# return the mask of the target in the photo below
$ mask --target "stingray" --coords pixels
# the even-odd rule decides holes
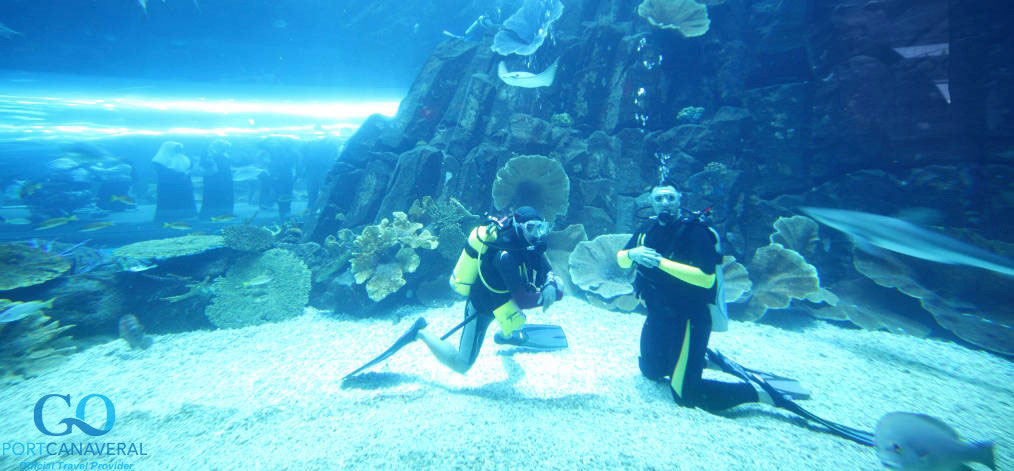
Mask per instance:
[[[520,71],[508,72],[503,61],[499,62],[498,75],[501,80],[508,85],[525,88],[535,88],[551,86],[555,78],[558,62],[557,58],[549,67],[539,74],[533,74],[528,72]]]
[[[505,21],[500,29],[495,35],[491,49],[501,55],[517,54],[522,55],[530,55],[536,52],[543,43],[549,32],[551,24],[561,17],[564,7],[563,3],[558,0],[524,0],[522,6],[510,17]]]

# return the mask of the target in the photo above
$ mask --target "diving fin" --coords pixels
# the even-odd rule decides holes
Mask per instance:
[[[375,358],[349,374],[342,378],[343,381],[359,373],[368,368],[380,363],[388,358],[405,346],[416,340],[418,332],[427,326],[427,322],[424,318],[420,317],[415,322],[409,330],[396,340],[392,346]]]
[[[853,428],[824,419],[808,411],[797,404],[786,394],[774,388],[766,379],[726,357],[716,350],[707,349],[708,360],[718,366],[724,371],[734,375],[747,382],[757,385],[770,395],[775,406],[792,412],[808,420],[822,425],[831,433],[866,446],[874,446],[873,433]]]
[[[563,330],[560,326],[554,325],[532,324],[525,324],[520,330],[510,337],[505,339],[499,331],[494,336],[494,341],[498,344],[505,345],[512,345],[522,348],[540,351],[546,351],[559,350],[568,348],[568,343]]]
[[[811,393],[798,380],[770,373],[739,366],[745,371],[756,376],[774,388],[783,395],[787,396],[791,399],[796,400],[805,400],[811,398]],[[723,364],[715,359],[716,352],[712,350],[708,349],[706,357],[707,359],[707,368],[720,369],[730,374],[736,375],[736,373],[728,370],[722,366]]]

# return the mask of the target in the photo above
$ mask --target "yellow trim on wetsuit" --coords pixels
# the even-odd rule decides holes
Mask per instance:
[[[629,255],[629,250],[621,250],[616,254],[618,264],[621,268],[628,269],[632,266],[633,262]]]
[[[666,273],[689,284],[706,289],[710,289],[715,283],[716,278],[714,274],[707,275],[699,268],[683,264],[667,259],[663,258],[659,264],[659,268]]]
[[[683,397],[683,389],[685,376],[688,362],[691,324],[689,319],[687,319],[681,348],[677,363],[672,374],[670,385],[677,395],[682,399]]]
[[[500,327],[502,332],[505,337],[510,337],[515,331],[519,329],[525,324],[526,320],[525,316],[515,301],[512,299],[493,310],[493,314]]]

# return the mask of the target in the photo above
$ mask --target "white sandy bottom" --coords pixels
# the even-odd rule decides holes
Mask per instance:
[[[818,430],[790,414],[761,405],[744,405],[720,415],[675,406],[666,387],[642,378],[636,365],[642,316],[611,313],[569,298],[529,321],[563,325],[571,345],[568,350],[550,353],[518,353],[492,343],[492,326],[476,365],[464,376],[442,367],[420,341],[410,345],[344,389],[339,379],[385,349],[415,321],[339,320],[314,313],[286,322],[249,328],[157,336],[151,349],[133,352],[120,340],[82,351],[46,374],[0,391],[2,442],[130,442],[143,444],[145,457],[38,458],[35,463],[130,463],[134,469],[719,469],[739,470],[882,469],[874,450]],[[746,366],[798,378],[815,396],[800,403],[815,415],[870,431],[880,416],[894,410],[916,411],[941,418],[969,439],[996,439],[999,470],[1014,466],[1014,366],[1004,359],[951,344],[883,333],[845,330],[819,322],[799,333],[762,325],[733,322],[730,332],[713,334],[711,345]],[[52,393],[69,394],[73,401],[92,393],[106,394],[116,406],[116,425],[110,433],[94,439],[78,432],[65,437],[44,437],[33,424],[33,407],[41,396]],[[464,305],[425,312],[432,332],[442,333],[460,321]],[[60,430],[59,418],[73,416],[73,410],[53,400],[45,409],[51,429]],[[88,404],[88,422],[100,426],[104,412],[98,399]],[[17,464],[34,458],[8,455],[0,458],[0,469],[17,469]]]

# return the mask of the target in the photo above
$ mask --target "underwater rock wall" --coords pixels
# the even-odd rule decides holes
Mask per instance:
[[[343,228],[358,228],[405,210],[412,200],[455,198],[473,213],[495,212],[491,191],[498,172],[513,156],[536,155],[559,161],[570,180],[568,207],[556,225],[583,224],[590,239],[603,234],[632,232],[639,222],[638,210],[647,207],[644,193],[664,175],[684,193],[684,207],[695,211],[710,207],[726,253],[746,262],[768,243],[774,221],[797,213],[798,206],[835,207],[891,215],[908,208],[933,207],[940,215],[932,224],[940,231],[973,235],[978,244],[1007,255],[1010,240],[1014,144],[1010,93],[999,84],[1010,83],[1012,69],[997,66],[1014,52],[1014,42],[987,19],[1001,8],[999,2],[930,1],[834,2],[730,1],[707,8],[711,28],[703,36],[687,38],[675,31],[656,28],[638,15],[635,1],[588,0],[567,4],[550,37],[532,57],[502,56],[490,51],[491,37],[480,41],[447,40],[429,58],[393,120],[374,115],[350,141],[329,175],[323,206],[307,222],[306,240],[319,241]],[[821,286],[833,286],[863,277],[854,269],[850,243],[839,233],[822,227],[820,248],[805,259],[818,268]],[[510,69],[538,73],[558,61],[554,84],[545,88],[523,88],[507,85],[496,74],[501,60]],[[1005,308],[987,315],[1010,331],[1012,312]]]

